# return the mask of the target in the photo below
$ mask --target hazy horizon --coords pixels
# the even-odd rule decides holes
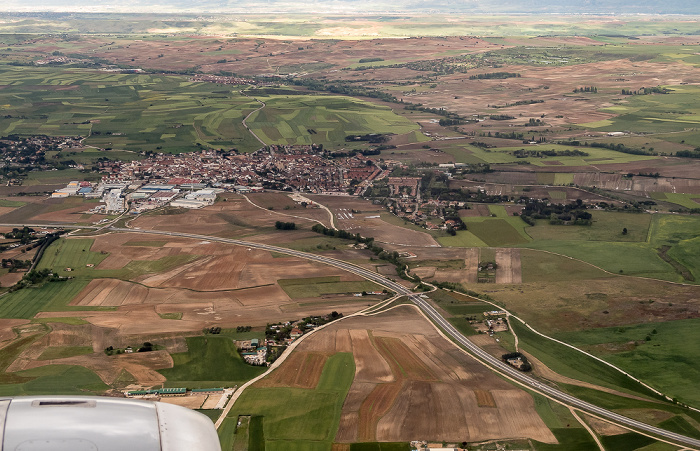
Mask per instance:
[[[601,14],[632,15],[636,14],[653,15],[676,14],[693,15],[700,14],[700,4],[693,0],[662,1],[658,0],[522,0],[467,0],[459,2],[445,1],[410,0],[399,5],[388,2],[360,0],[328,0],[297,2],[286,0],[244,0],[240,1],[222,0],[128,0],[117,2],[113,0],[39,0],[29,3],[21,0],[6,0],[0,7],[0,12],[37,13],[43,12],[110,13],[172,13],[195,14],[235,14],[248,13],[259,14],[284,12],[293,13],[338,14],[348,13],[359,14],[463,13],[495,14],[502,13],[537,14]]]

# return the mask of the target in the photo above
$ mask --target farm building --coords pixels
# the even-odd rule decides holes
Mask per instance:
[[[186,388],[163,388],[155,390],[157,393],[162,396],[185,396],[187,391]]]
[[[204,201],[198,200],[178,199],[169,204],[173,207],[187,208],[194,209],[202,208],[210,204]]]
[[[188,393],[186,388],[161,388],[158,389],[130,391],[126,393],[127,397],[133,397],[137,396],[141,397],[146,396],[184,396]]]
[[[161,203],[165,203],[170,201],[177,196],[178,193],[177,190],[164,190],[153,193],[149,198],[149,201],[154,202]]]
[[[299,337],[303,335],[303,333],[300,329],[295,327],[295,328],[292,329],[290,333],[290,337],[294,339]]]
[[[152,192],[161,191],[171,191],[176,187],[173,185],[160,185],[148,184],[141,187],[140,191]]]
[[[203,388],[201,389],[192,389],[191,392],[193,394],[223,394],[225,389],[221,388]]]

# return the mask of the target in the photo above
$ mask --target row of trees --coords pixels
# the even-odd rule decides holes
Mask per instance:
[[[484,79],[499,79],[514,78],[518,78],[522,75],[518,73],[504,72],[490,72],[492,73],[487,73],[472,75],[468,78],[471,80]]]
[[[576,88],[572,91],[575,93],[597,93],[598,91],[597,87],[593,86],[589,86],[585,87]]]
[[[662,94],[667,94],[671,92],[671,90],[657,86],[655,87],[643,87],[638,90],[633,91],[629,89],[622,89],[621,92],[622,95],[639,95]]]

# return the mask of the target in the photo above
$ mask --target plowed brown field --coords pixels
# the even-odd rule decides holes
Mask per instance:
[[[320,378],[323,368],[328,357],[327,354],[303,352],[295,352],[278,368],[268,377],[264,378],[255,385],[259,387],[282,387],[315,388]]]
[[[510,385],[440,336],[433,327],[410,306],[403,306],[376,316],[354,318],[342,321],[321,331],[316,335],[334,335],[337,344],[340,330],[347,329],[352,340],[352,349],[356,362],[356,376],[343,406],[336,441],[347,443],[355,441],[408,441],[419,437],[439,441],[476,441],[499,438],[529,438],[548,443],[556,443],[556,439],[536,413],[532,396]],[[370,361],[377,367],[387,365],[390,371],[369,371]],[[385,379],[391,374],[395,381],[379,380],[378,375]],[[314,336],[321,343],[328,342]]]
[[[390,382],[395,379],[395,375],[392,371],[388,363],[371,342],[367,330],[350,329],[349,332],[352,342],[353,355],[355,360],[356,370],[355,380],[361,382],[366,381],[377,382]]]
[[[374,388],[365,399],[359,408],[358,417],[358,441],[364,442],[377,441],[377,422],[384,416],[394,403],[396,398],[402,390],[404,383],[400,381],[390,383],[378,384]]]
[[[403,377],[413,380],[437,380],[435,375],[409,348],[398,339],[394,338],[377,337],[375,340],[377,347],[391,364],[393,373],[397,375],[397,370],[401,373]],[[396,367],[392,364],[395,363]]]

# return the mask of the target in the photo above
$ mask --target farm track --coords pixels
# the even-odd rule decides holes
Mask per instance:
[[[254,137],[264,146],[268,145],[252,131],[247,124],[246,121],[254,114],[265,108],[266,104],[259,100],[253,98],[256,101],[261,104],[261,106],[248,114],[242,121],[242,123],[246,130]],[[246,97],[251,98],[251,97],[246,94],[241,89],[240,93]]]

